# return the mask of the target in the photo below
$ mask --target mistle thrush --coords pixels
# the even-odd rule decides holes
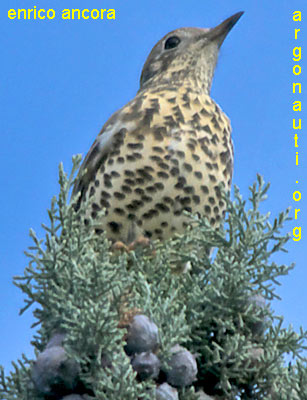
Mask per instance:
[[[182,214],[184,210],[205,215],[213,226],[220,224],[225,208],[221,195],[220,185],[223,184],[226,190],[230,188],[233,170],[233,151],[230,121],[210,96],[211,85],[220,47],[229,32],[239,19],[243,13],[239,12],[212,29],[192,28],[180,28],[169,33],[156,44],[149,55],[143,68],[140,81],[140,88],[135,97],[122,108],[113,114],[104,125],[82,164],[73,195],[79,194],[77,206],[87,197],[89,206],[88,215],[95,220],[95,226],[104,231],[111,240],[129,244],[141,236],[162,240],[170,237],[176,233],[183,233],[188,223],[187,216]],[[97,219],[98,213],[102,208],[106,208],[105,215]]]

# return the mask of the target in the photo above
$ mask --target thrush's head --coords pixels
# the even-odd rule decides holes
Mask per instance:
[[[150,86],[167,84],[174,85],[183,84],[196,85],[209,94],[220,47],[229,32],[239,19],[244,12],[240,12],[227,19],[215,28],[182,28],[174,30],[163,37],[153,48],[147,59],[143,68],[140,83],[140,89]]]

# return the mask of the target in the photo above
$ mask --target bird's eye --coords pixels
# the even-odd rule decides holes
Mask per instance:
[[[166,50],[174,48],[178,46],[181,41],[179,37],[175,36],[170,36],[166,41],[164,47]]]

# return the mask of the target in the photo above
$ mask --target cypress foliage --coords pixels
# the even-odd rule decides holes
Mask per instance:
[[[15,277],[15,284],[25,293],[25,304],[21,313],[32,307],[38,329],[32,341],[38,360],[28,360],[24,354],[13,366],[13,370],[7,377],[1,367],[0,376],[0,400],[57,400],[75,393],[70,399],[91,399],[95,400],[170,399],[192,400],[201,399],[307,399],[307,369],[302,354],[307,334],[302,328],[298,334],[290,327],[284,327],[282,317],[276,316],[270,305],[271,300],[278,297],[275,292],[279,277],[287,274],[294,266],[278,265],[271,258],[276,252],[283,251],[289,236],[279,233],[288,217],[288,210],[269,223],[269,215],[260,214],[259,205],[265,199],[268,187],[260,176],[250,190],[249,204],[245,201],[235,186],[233,202],[226,195],[227,212],[224,226],[218,231],[211,228],[206,219],[191,216],[192,224],[185,234],[162,243],[154,243],[154,248],[136,249],[130,252],[114,252],[104,234],[96,234],[93,223],[87,226],[80,222],[85,215],[86,203],[76,213],[68,197],[81,159],[77,155],[73,160],[73,168],[69,177],[59,168],[60,195],[52,199],[48,226],[44,226],[46,236],[40,240],[32,230],[33,246],[26,253],[30,261],[22,277]],[[138,314],[147,316],[148,332],[158,344],[147,352],[156,354],[135,359],[127,350],[127,340],[132,323]],[[61,361],[50,391],[37,382],[44,378],[39,361],[45,356],[49,360],[50,354]],[[158,372],[153,379],[144,379],[134,371],[131,362],[139,368],[143,361],[159,358]],[[198,372],[195,380],[193,367],[178,367],[177,351],[182,351],[183,362],[192,365],[196,358]],[[156,389],[167,380],[172,387],[167,388],[173,395],[162,394],[162,388]],[[294,364],[285,365],[285,354],[293,355]],[[212,256],[208,256],[207,248],[216,248]],[[156,338],[150,324],[158,328]],[[143,377],[151,374],[146,368]]]

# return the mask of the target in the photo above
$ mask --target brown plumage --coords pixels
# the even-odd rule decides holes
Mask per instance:
[[[210,89],[220,46],[228,33],[243,13],[236,13],[214,29],[182,28],[171,32],[165,36],[154,46],[143,68],[139,90],[135,97],[107,121],[93,144],[80,169],[80,177],[75,186],[73,196],[79,194],[77,208],[85,198],[90,197],[88,215],[95,219],[95,226],[106,231],[109,238],[115,241],[119,240],[128,244],[142,235],[155,239],[165,239],[176,233],[182,233],[187,225],[187,218],[181,214],[183,210],[206,215],[213,226],[218,225],[222,219],[225,206],[222,200],[219,185],[223,183],[226,189],[230,188],[233,169],[233,154],[230,121],[217,104],[210,98]],[[97,221],[97,212],[106,207],[106,215]]]

